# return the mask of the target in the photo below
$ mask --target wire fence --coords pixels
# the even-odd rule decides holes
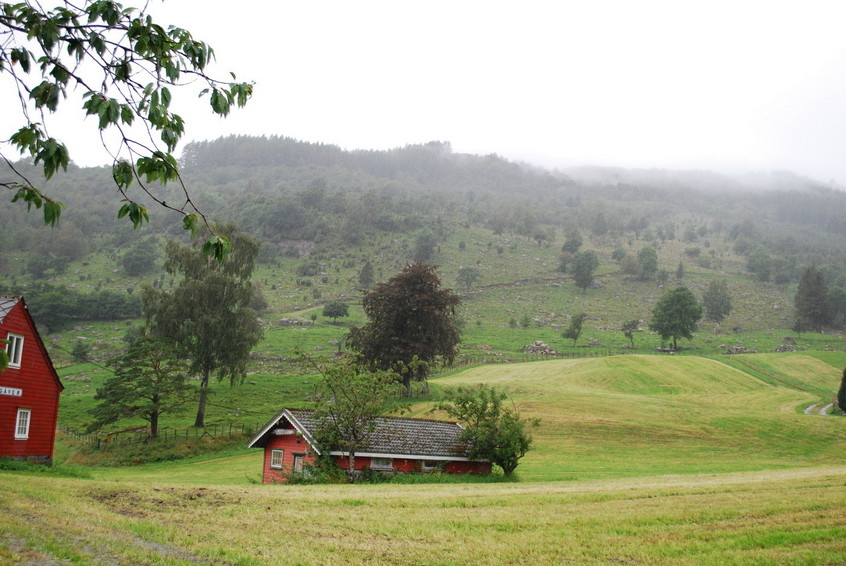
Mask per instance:
[[[102,449],[108,448],[112,446],[125,446],[135,444],[147,444],[153,441],[160,443],[175,442],[198,441],[208,438],[214,439],[221,437],[252,437],[262,425],[258,423],[226,423],[224,424],[212,424],[204,428],[190,427],[180,428],[168,427],[160,429],[157,437],[153,439],[149,427],[144,426],[107,433],[96,433],[90,434],[82,433],[69,429],[62,429],[63,433],[78,443]]]

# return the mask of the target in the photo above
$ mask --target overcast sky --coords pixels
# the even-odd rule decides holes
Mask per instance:
[[[490,153],[551,167],[594,165],[652,168],[693,168],[732,172],[783,170],[846,184],[846,2],[645,1],[435,1],[203,0],[150,0],[159,20],[187,28],[217,50],[216,76],[235,71],[239,79],[256,81],[255,94],[248,107],[223,120],[212,116],[194,95],[201,85],[188,86],[190,104],[180,108],[188,123],[187,139],[212,139],[226,134],[281,135],[353,149],[384,149],[436,140],[451,142],[455,152]],[[107,163],[108,157],[72,149],[72,157],[81,164]]]

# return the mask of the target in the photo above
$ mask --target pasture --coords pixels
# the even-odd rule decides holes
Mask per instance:
[[[689,356],[622,356],[475,367],[433,380],[433,389],[484,382],[507,387],[521,412],[543,419],[534,448],[516,469],[519,481],[311,486],[258,484],[261,452],[241,451],[193,460],[115,469],[91,469],[81,478],[48,473],[0,472],[1,563],[30,564],[246,565],[355,563],[384,564],[470,564],[829,565],[846,563],[846,418],[803,413],[806,406],[829,400],[836,390],[846,355],[829,351],[819,354],[765,354],[712,359]],[[410,412],[417,416],[430,416],[428,403],[416,403]]]

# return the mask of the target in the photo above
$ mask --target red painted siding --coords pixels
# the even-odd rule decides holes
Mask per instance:
[[[287,481],[285,475],[289,474],[293,471],[294,459],[295,454],[300,454],[304,455],[304,462],[307,464],[313,463],[314,458],[309,452],[309,444],[297,434],[293,433],[284,435],[271,437],[266,444],[264,452],[263,477],[263,483],[270,483]],[[283,457],[281,469],[271,467],[271,458],[274,450],[283,450]]]
[[[0,456],[37,459],[48,462],[52,461],[58,411],[59,395],[63,388],[56,375],[48,354],[25,307],[25,303],[21,300],[11,310],[0,325],[0,338],[6,339],[10,332],[24,337],[20,368],[9,367],[0,374],[0,386],[23,392],[20,396],[0,395]],[[24,440],[15,439],[18,409],[30,409],[29,439]]]
[[[444,464],[443,473],[460,473],[483,474],[491,473],[491,464],[488,462],[474,461],[449,461]],[[392,462],[392,472],[422,472],[424,466],[432,462],[415,459],[394,458]],[[367,467],[371,467],[371,457],[366,457],[356,456],[355,465],[355,470],[361,470]],[[337,455],[336,460],[339,466],[343,469],[348,469],[348,461],[347,457]]]

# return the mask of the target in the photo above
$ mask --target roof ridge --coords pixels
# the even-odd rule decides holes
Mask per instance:
[[[431,418],[408,417],[404,416],[382,415],[377,415],[376,418],[379,419],[402,420],[421,422],[445,423],[446,424],[458,424],[458,421],[449,421]],[[315,409],[288,408],[289,411],[300,411],[307,412],[311,414],[315,413]]]

